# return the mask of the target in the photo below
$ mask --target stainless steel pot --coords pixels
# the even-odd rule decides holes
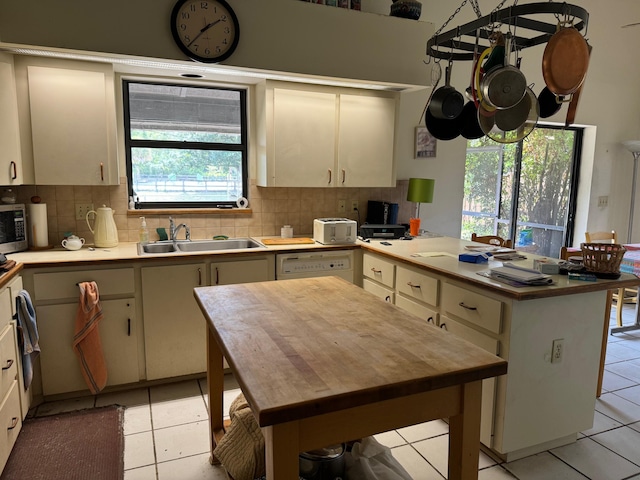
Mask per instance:
[[[311,451],[301,453],[299,456],[299,474],[306,480],[341,480],[344,476],[345,465],[344,460],[345,444],[338,444]]]

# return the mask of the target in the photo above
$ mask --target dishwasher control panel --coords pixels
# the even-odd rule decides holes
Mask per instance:
[[[282,254],[276,255],[276,279],[298,278],[302,278],[332,275],[336,275],[353,282],[353,252],[340,251],[340,252],[307,253],[293,254]]]

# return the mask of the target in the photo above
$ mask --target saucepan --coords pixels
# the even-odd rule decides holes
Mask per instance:
[[[450,85],[450,80],[452,65],[451,60],[445,70],[445,85],[437,89],[433,94],[429,103],[429,109],[434,117],[440,119],[445,119],[449,120],[454,119],[460,114],[464,105],[464,98],[460,92]]]
[[[301,453],[299,456],[299,474],[306,480],[338,480],[344,477],[345,463],[344,455],[346,448],[345,444],[337,444],[315,450]]]
[[[480,83],[480,89],[485,102],[496,109],[505,109],[513,107],[524,98],[527,86],[526,79],[519,68],[509,64],[509,59],[511,52],[511,35],[507,34],[505,42],[505,57],[503,65],[496,65],[487,71],[485,68],[485,73]],[[488,64],[491,57],[491,55],[487,61]]]

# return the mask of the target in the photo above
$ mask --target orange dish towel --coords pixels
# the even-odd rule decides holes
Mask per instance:
[[[102,347],[99,330],[99,322],[103,319],[102,308],[100,304],[98,288],[96,282],[82,282],[78,284],[80,290],[79,305],[77,310],[73,348],[78,358],[83,376],[92,394],[98,393],[105,387],[107,380],[107,369]]]

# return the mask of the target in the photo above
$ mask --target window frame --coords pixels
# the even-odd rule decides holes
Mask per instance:
[[[122,78],[124,139],[128,197],[134,197],[137,209],[189,209],[234,208],[238,206],[235,200],[208,202],[201,201],[193,202],[138,202],[133,190],[132,148],[147,148],[193,150],[232,151],[241,153],[242,175],[242,197],[248,198],[249,185],[248,136],[247,88],[239,87],[233,87],[210,84],[205,85],[188,83]],[[140,140],[131,138],[131,130],[129,84],[139,84],[175,87],[196,88],[211,90],[221,90],[238,92],[240,97],[240,144],[206,142],[198,142],[163,140]]]

